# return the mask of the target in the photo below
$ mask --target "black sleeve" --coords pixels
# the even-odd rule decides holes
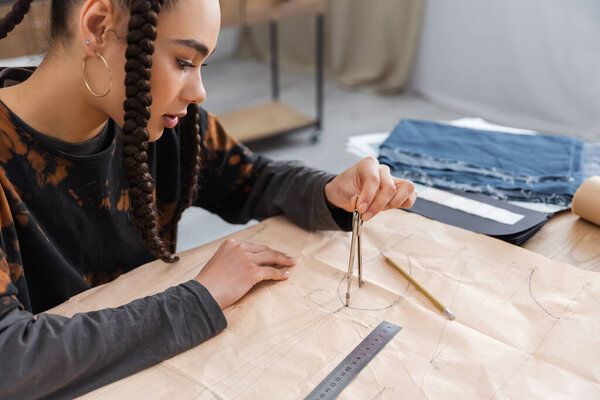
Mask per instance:
[[[220,308],[210,294],[201,284],[193,280],[159,293],[117,308],[77,314],[70,318],[42,313],[35,318],[30,312],[15,308],[3,314],[0,320],[0,393],[2,398],[24,399],[45,397],[52,398],[72,398],[132,374],[197,345],[215,335],[226,327],[226,320]]]
[[[204,124],[202,145],[204,166],[201,173],[199,196],[195,204],[219,215],[230,223],[244,223],[254,218],[260,220],[279,214],[285,214],[291,221],[308,230],[351,230],[351,214],[327,204],[324,190],[325,186],[335,175],[309,168],[298,162],[273,161],[266,157],[255,154],[227,134],[214,116],[210,114],[204,116]]]

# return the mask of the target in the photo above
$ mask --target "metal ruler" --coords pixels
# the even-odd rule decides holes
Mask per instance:
[[[402,327],[386,321],[383,321],[341,362],[333,370],[304,400],[327,400],[336,398],[341,392],[375,356],[402,328]]]

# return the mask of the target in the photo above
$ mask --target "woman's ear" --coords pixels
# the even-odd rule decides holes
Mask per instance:
[[[107,36],[110,31],[113,35],[117,30],[118,17],[116,14],[116,10],[111,0],[86,0],[80,10],[78,22],[78,30],[86,52],[89,56],[93,56],[95,52],[99,51],[105,47],[107,43]]]

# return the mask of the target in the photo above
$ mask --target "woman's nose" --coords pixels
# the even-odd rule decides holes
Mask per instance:
[[[186,86],[182,95],[184,99],[187,103],[202,103],[206,98],[206,93],[200,73],[195,76],[195,79],[191,79]]]

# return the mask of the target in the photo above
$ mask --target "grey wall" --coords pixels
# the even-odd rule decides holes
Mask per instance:
[[[600,0],[428,0],[425,13],[424,28],[411,83],[412,88],[437,103],[458,111],[483,117],[493,122],[550,132],[580,135],[600,141],[600,61]]]

